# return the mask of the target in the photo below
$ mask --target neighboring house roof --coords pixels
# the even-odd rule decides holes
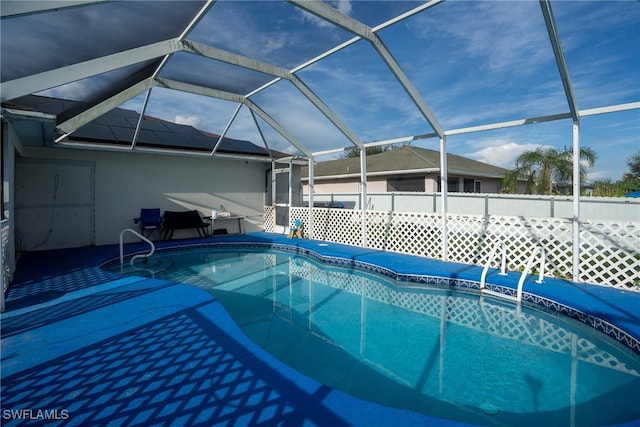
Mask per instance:
[[[136,142],[136,146],[141,147],[184,150],[190,150],[211,152],[219,139],[219,135],[199,130],[189,125],[178,124],[145,115]],[[139,112],[119,108],[115,108],[78,129],[67,138],[69,143],[78,142],[85,142],[125,146],[131,145],[139,118]],[[35,111],[56,116],[64,111],[73,110],[82,106],[81,102],[65,100],[34,95],[30,95],[2,104],[3,107],[29,111]],[[248,141],[224,137],[216,151],[220,153],[259,156],[269,156],[267,150]],[[274,153],[275,157],[281,157],[282,153]]]
[[[415,173],[440,173],[440,155],[438,151],[409,146],[405,146],[373,155],[367,155],[367,176],[384,175],[393,175]],[[447,161],[448,173],[452,173],[480,177],[503,178],[508,169],[495,166],[453,154],[447,154]],[[360,175],[360,157],[355,157],[322,162],[318,162],[314,167],[314,179],[320,179],[343,178]],[[308,176],[308,169],[304,167],[303,176]]]

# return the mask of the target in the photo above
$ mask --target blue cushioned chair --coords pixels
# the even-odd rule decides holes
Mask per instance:
[[[142,235],[145,236],[145,232],[147,232],[147,237],[151,236],[155,231],[160,232],[162,227],[162,219],[161,210],[158,208],[146,209],[142,208],[140,212],[140,216],[134,219],[135,223],[140,225]]]

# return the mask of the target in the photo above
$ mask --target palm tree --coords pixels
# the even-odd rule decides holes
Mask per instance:
[[[523,152],[516,160],[516,168],[505,174],[504,187],[507,191],[513,192],[518,180],[526,180],[525,194],[532,194],[535,188],[537,194],[543,194],[548,195],[552,194],[554,182],[559,183],[571,182],[573,173],[573,156],[571,148],[565,148],[561,151],[551,148],[538,148],[536,150]],[[595,162],[597,156],[593,150],[584,146],[580,151],[580,160],[584,161],[591,167]],[[580,177],[581,181],[586,177],[586,171],[581,164],[580,169]]]

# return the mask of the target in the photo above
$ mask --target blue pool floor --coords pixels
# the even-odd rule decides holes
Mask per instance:
[[[456,423],[377,405],[357,399],[311,380],[282,364],[245,337],[218,301],[205,291],[191,286],[152,279],[119,276],[98,268],[101,263],[118,256],[118,246],[107,246],[24,254],[19,261],[12,286],[7,294],[6,311],[1,315],[2,357],[2,425],[21,425],[28,419],[35,425],[205,425],[382,426],[461,425]],[[278,243],[293,244],[331,256],[345,257],[392,267],[398,273],[441,273],[464,279],[478,279],[480,268],[396,255],[364,248],[357,248],[302,239],[289,240],[284,236],[267,233],[256,233],[247,235],[210,237],[204,241]],[[593,314],[598,314],[640,340],[640,294],[553,280],[535,291]]]

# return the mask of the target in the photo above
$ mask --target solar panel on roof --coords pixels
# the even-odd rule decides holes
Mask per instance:
[[[149,130],[141,129],[138,135],[137,144],[142,145],[148,145],[155,146],[160,144],[161,142],[157,135],[157,133]]]
[[[93,123],[88,123],[87,125],[83,126],[77,130],[72,134],[73,139],[84,139],[90,141],[114,141],[114,135],[111,130],[110,126],[101,125]]]
[[[129,127],[129,123],[125,117],[117,115],[110,114],[106,114],[97,118],[92,121],[94,124],[98,124],[108,126],[112,126]]]
[[[141,123],[141,129],[157,132],[170,132],[166,122],[152,119],[144,118]]]

